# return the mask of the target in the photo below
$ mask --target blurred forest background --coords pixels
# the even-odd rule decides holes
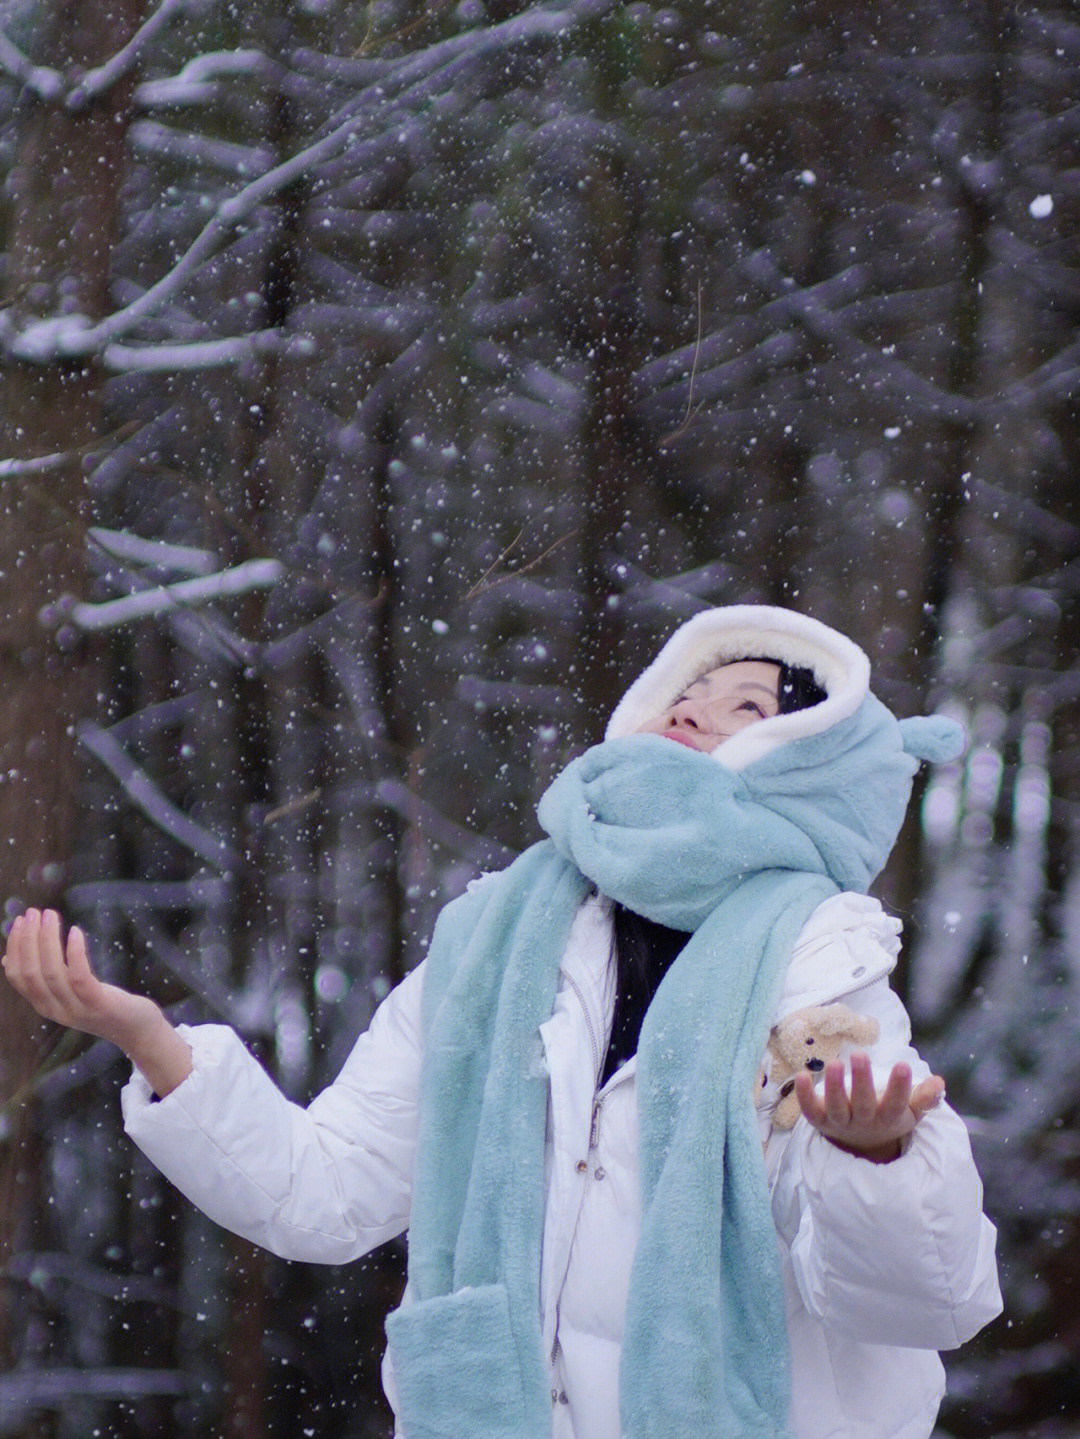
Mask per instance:
[[[1080,747],[1080,14],[1071,0],[757,0],[654,4],[407,0],[0,0],[0,491],[0,892],[6,914],[48,903],[87,928],[100,968],[187,1018],[233,1023],[297,1100],[328,1083],[381,995],[419,959],[439,905],[536,837],[533,805],[552,774],[599,732],[619,690],[677,623],[705,605],[758,600],[801,607],[849,633],[872,654],[878,692],[898,713],[950,711],[970,726],[970,753],[924,786],[880,892],[907,925],[901,981],[925,1048],[970,1123],[1001,1248],[1008,1315],[950,1363],[942,1431],[957,1438],[1080,1435]],[[123,1140],[117,1098],[126,1067],[110,1047],[61,1037],[0,986],[0,1435],[22,1438],[369,1439],[389,1433],[376,1375],[384,1315],[403,1283],[401,1244],[339,1271],[284,1264],[210,1228]]]

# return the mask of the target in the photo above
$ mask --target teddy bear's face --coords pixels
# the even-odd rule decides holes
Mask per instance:
[[[805,1070],[816,1076],[821,1074],[827,1063],[834,1059],[845,1059],[857,1048],[872,1045],[880,1035],[876,1020],[858,1014],[842,1003],[808,1008],[787,1017],[771,1030],[763,1065],[759,1072],[756,1099],[757,1107],[771,1113],[772,1128],[784,1130],[792,1128],[799,1117],[798,1101],[794,1091],[796,1074]]]

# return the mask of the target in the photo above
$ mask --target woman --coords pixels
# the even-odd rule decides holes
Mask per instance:
[[[993,1240],[963,1125],[942,1101],[943,1086],[911,1049],[908,1017],[887,986],[900,928],[865,893],[897,836],[919,760],[952,757],[963,739],[947,720],[897,720],[870,694],[867,658],[846,638],[806,617],[765,606],[707,611],[680,628],[614,711],[605,741],[572,763],[544,795],[538,817],[549,837],[443,910],[426,960],[383,1003],[334,1084],[304,1110],[286,1101],[226,1027],[172,1030],[154,1004],[96,981],[77,930],[62,951],[57,917],[28,915],[12,932],[4,969],[41,1013],[117,1041],[137,1065],[123,1098],[128,1133],[190,1198],[220,1223],[288,1258],[342,1263],[409,1229],[409,1289],[388,1325],[387,1387],[404,1439],[635,1439],[865,1436],[927,1439],[944,1386],[936,1350],[961,1344],[999,1311]],[[771,1026],[842,1002],[880,1037],[849,1064],[827,1064],[820,1092],[808,1070],[795,1079],[801,1119],[783,1131],[751,1103]]]

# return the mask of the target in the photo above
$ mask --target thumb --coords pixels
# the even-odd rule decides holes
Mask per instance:
[[[90,966],[83,930],[74,925],[69,931],[66,948],[66,958],[70,978],[75,981],[93,981],[95,977]]]
[[[943,1101],[945,1093],[945,1083],[942,1077],[934,1075],[924,1080],[913,1090],[909,1103],[917,1123]]]

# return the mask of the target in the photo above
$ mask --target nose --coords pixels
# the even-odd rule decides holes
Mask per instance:
[[[674,704],[669,712],[669,728],[680,724],[695,730],[703,728],[703,716],[700,706],[687,697]]]

